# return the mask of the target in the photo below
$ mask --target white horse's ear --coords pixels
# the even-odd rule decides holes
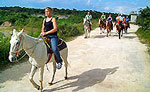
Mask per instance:
[[[23,32],[23,28],[17,35],[20,36]]]
[[[13,29],[13,35],[16,34],[16,29]]]

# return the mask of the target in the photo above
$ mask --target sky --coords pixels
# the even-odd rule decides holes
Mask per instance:
[[[149,6],[150,8],[150,0],[0,0],[0,7],[9,6],[17,6],[29,8],[37,8],[44,9],[45,7],[49,7],[61,9],[63,8],[65,9],[69,9],[86,10],[93,10],[101,12],[110,12],[115,13],[128,14],[132,11],[137,11],[141,8],[146,8],[144,7]]]

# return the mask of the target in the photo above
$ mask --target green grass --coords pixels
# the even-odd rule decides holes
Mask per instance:
[[[150,55],[150,30],[145,30],[144,32],[142,28],[139,28],[136,33],[140,40],[143,44],[147,44],[148,46],[148,52]]]

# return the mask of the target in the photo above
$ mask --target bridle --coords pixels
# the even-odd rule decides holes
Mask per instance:
[[[24,56],[25,58],[26,52],[21,58],[17,59],[19,51],[20,53],[19,49],[21,48],[21,44],[23,48],[23,38],[24,37],[20,36],[20,40],[15,51],[14,52],[10,52],[16,55],[17,57],[16,56],[16,61],[18,61],[22,59]],[[32,48],[34,47],[38,44],[38,41],[35,45],[25,50],[33,49]],[[33,53],[35,49],[36,48],[34,48],[31,54],[30,53],[30,57]]]
[[[23,38],[24,37],[20,36],[20,40],[15,51],[13,52],[11,52],[17,56],[18,56],[19,49],[21,48],[21,43],[23,47]]]

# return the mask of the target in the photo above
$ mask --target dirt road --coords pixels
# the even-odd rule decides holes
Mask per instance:
[[[119,41],[117,34],[113,31],[111,37],[106,37],[106,34],[99,34],[98,28],[91,32],[91,38],[87,39],[84,39],[84,36],[80,36],[76,39],[72,41],[67,43],[69,50],[69,55],[68,60],[70,64],[69,70],[69,79],[64,81],[64,66],[61,70],[57,70],[55,80],[55,84],[49,87],[47,84],[51,77],[52,73],[52,64],[48,64],[50,70],[50,74],[45,67],[44,78],[44,92],[150,92],[150,56],[146,52],[147,47],[139,41],[134,32],[139,28],[135,25],[131,25],[131,29],[129,29],[129,34],[125,34]],[[31,66],[28,61],[14,66],[0,73],[0,92],[38,92],[31,84],[28,79]],[[39,80],[39,72],[37,72],[34,79],[39,84],[38,78]]]

